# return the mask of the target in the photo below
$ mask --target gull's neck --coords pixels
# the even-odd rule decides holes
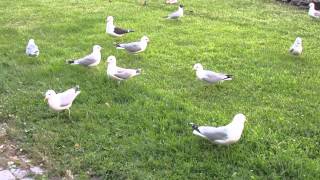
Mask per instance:
[[[60,110],[60,103],[59,98],[55,97],[58,95],[56,94],[54,95],[49,98],[48,99],[48,103],[51,108],[55,110]]]
[[[183,14],[183,8],[179,7],[178,12],[179,10],[179,13]]]
[[[140,41],[140,44],[143,50],[144,49],[146,48],[148,43],[145,41]]]
[[[200,68],[195,71],[197,72],[203,72],[205,70],[202,68]]]
[[[244,121],[238,120],[233,120],[232,122],[227,125],[230,126],[243,127],[240,129],[243,129],[244,125]]]
[[[309,12],[307,13],[312,14],[314,14],[312,13],[316,11],[314,5],[313,7],[309,7]]]
[[[113,26],[113,21],[107,21],[107,25],[109,25]]]
[[[116,69],[117,65],[116,67],[116,63],[109,63],[108,66],[108,70],[109,68]]]
[[[96,49],[94,50],[93,50],[92,54],[95,55],[100,55],[101,54],[100,50]]]
[[[106,30],[109,31],[113,31],[115,26],[113,25],[113,21],[108,21],[106,25]]]

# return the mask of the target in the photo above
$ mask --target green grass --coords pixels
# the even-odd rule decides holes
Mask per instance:
[[[137,1],[127,0],[120,0],[110,3],[105,0],[74,0],[70,1],[58,0],[0,0],[0,120],[8,122],[13,129],[10,134],[19,144],[37,159],[45,162],[50,171],[49,177],[62,176],[67,168],[80,178],[95,176],[112,179],[219,179],[225,178],[244,179],[319,179],[320,166],[319,93],[320,82],[319,78],[320,22],[309,18],[306,11],[276,3],[270,0],[244,0],[216,1],[197,0],[183,1],[187,12],[184,18],[179,21],[167,21],[161,18],[174,10],[176,6],[165,5],[162,1],[151,1],[147,7],[142,7]],[[212,145],[207,141],[194,136],[188,123],[192,122],[200,124],[221,125],[228,123],[237,112],[244,113],[248,118],[242,138],[238,143],[228,147]],[[43,93],[50,88],[60,92],[79,83],[82,91],[71,108],[71,121],[65,112],[57,119],[57,113],[50,111],[47,104],[43,102]],[[119,66],[142,68],[143,74],[119,85],[106,77],[106,59],[110,54],[117,57]],[[191,67],[199,61],[205,68],[233,74],[235,78],[218,86],[205,86],[196,79]],[[83,56],[90,52],[94,44],[99,44],[104,48],[102,52],[103,60],[99,67],[89,69],[77,66],[66,65],[64,60]],[[129,55],[112,47],[114,42],[127,42],[140,39],[142,35],[147,35],[151,41],[146,51],[137,56]],[[120,39],[113,39],[105,34],[105,19],[106,15],[114,15],[116,25],[137,30]],[[293,57],[286,52],[297,36],[302,36],[304,45],[304,51],[302,57]],[[24,53],[28,38],[34,38],[40,49],[40,56],[36,58],[28,58]]]

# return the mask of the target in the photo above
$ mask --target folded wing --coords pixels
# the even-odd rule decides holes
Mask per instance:
[[[77,92],[75,88],[70,88],[72,89],[69,89],[66,91],[62,93],[60,93],[60,105],[61,107],[71,105],[74,100],[79,93],[79,91]]]
[[[224,127],[216,127],[204,126],[200,126],[199,129],[200,133],[211,141],[220,140],[226,140],[228,138],[227,129]]]

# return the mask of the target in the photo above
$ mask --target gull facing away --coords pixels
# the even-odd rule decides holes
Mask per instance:
[[[81,65],[89,67],[97,66],[100,63],[101,59],[101,52],[100,52],[102,48],[99,45],[95,45],[94,44],[92,53],[82,58],[75,60],[68,60],[68,63],[72,65]]]
[[[48,90],[45,95],[45,101],[48,101],[49,107],[53,110],[59,112],[64,110],[68,110],[69,112],[69,118],[70,116],[70,107],[71,107],[73,102],[75,99],[80,93],[79,86],[75,86],[75,87],[69,89],[61,93],[55,94],[57,93],[53,90]]]
[[[202,65],[199,63],[198,63],[194,65],[193,70],[197,71],[196,72],[197,79],[204,81],[211,84],[225,81],[226,80],[232,80],[232,75],[225,74],[221,73],[217,73],[212,71],[206,70],[204,70]]]
[[[126,33],[135,32],[132,30],[128,29],[128,30],[116,27],[113,23],[114,19],[112,16],[108,16],[107,19],[106,29],[106,33],[112,36],[116,37],[120,37],[126,34]]]
[[[116,45],[116,49],[125,49],[128,53],[135,54],[145,51],[145,50],[147,47],[149,40],[150,39],[146,36],[143,36],[140,41],[128,43],[121,43]]]
[[[118,81],[119,84],[121,80],[126,80],[133,77],[141,74],[141,69],[128,69],[117,67],[116,62],[116,57],[114,56],[109,56],[107,59],[107,64],[108,62],[107,69],[107,76],[110,77],[110,78]]]
[[[167,19],[178,19],[183,16],[184,10],[183,8],[185,7],[181,4],[181,6],[180,4],[178,10],[172,13],[165,17]]]
[[[314,3],[310,3],[309,6],[309,8],[308,15],[314,18],[320,18],[320,11],[316,10],[315,8],[315,4]]]
[[[27,46],[26,47],[26,54],[29,56],[36,56],[36,58],[39,54],[39,50],[38,47],[35,43],[34,39],[30,39],[28,42]]]
[[[219,127],[205,126],[198,126],[192,123],[191,123],[193,131],[193,134],[209,140],[210,141],[215,144],[226,145],[232,144],[237,142],[241,137],[244,128],[244,124],[246,120],[246,119],[245,115],[241,114],[236,114],[238,115],[235,115],[232,121],[228,125]]]
[[[302,44],[302,39],[299,37],[297,37],[293,45],[290,47],[289,52],[294,55],[298,55],[297,56],[301,54],[303,49]]]

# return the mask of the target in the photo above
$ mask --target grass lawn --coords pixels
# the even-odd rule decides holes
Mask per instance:
[[[169,21],[161,18],[176,9],[177,5],[164,5],[164,0],[150,1],[148,6],[144,7],[135,0],[113,0],[111,4],[108,0],[0,0],[0,121],[9,123],[11,127],[10,136],[22,147],[40,161],[44,161],[49,171],[49,177],[63,176],[65,170],[69,169],[80,178],[86,179],[92,176],[113,179],[212,179],[216,178],[255,179],[319,179],[320,166],[319,93],[320,22],[308,17],[307,11],[276,3],[272,0],[212,0],[181,0],[185,6],[185,17],[178,21]],[[214,145],[193,135],[189,123],[216,125],[225,125],[240,111],[248,118],[241,141],[228,147]],[[49,88],[60,92],[78,84],[82,91],[72,106],[70,120],[67,112],[61,113],[59,119],[57,113],[50,111],[42,96]],[[110,55],[116,55],[119,66],[144,69],[141,75],[119,85],[106,77],[106,58]],[[216,86],[207,86],[196,80],[192,66],[200,61],[206,69],[233,74],[235,79]],[[103,60],[97,68],[88,68],[66,65],[65,60],[80,57],[90,53],[94,44],[98,44],[104,48],[102,52]],[[144,34],[151,38],[147,51],[135,56],[114,48],[113,42],[128,42],[140,39]],[[114,16],[116,25],[137,31],[117,39],[105,35],[105,19],[109,14]],[[288,54],[288,49],[298,35],[303,39],[304,51],[301,57],[294,57]],[[40,56],[36,58],[27,57],[24,53],[28,38],[34,38],[40,50]]]

